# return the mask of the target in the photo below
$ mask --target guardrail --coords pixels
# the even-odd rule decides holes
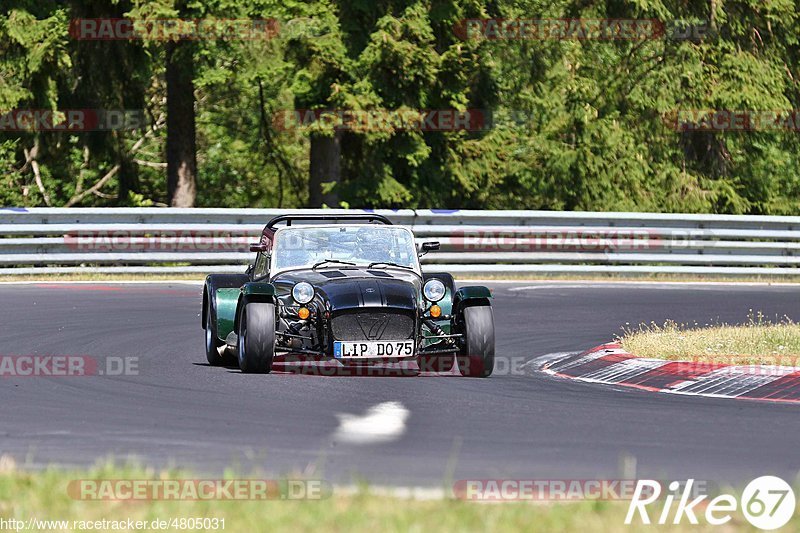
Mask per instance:
[[[440,240],[441,252],[428,254],[422,259],[424,269],[476,275],[504,274],[591,273],[644,274],[658,273],[777,276],[800,275],[800,217],[590,212],[436,210],[374,210],[414,230],[418,240]],[[0,275],[79,272],[120,273],[163,273],[240,272],[252,257],[248,247],[272,216],[289,213],[335,213],[364,212],[359,210],[288,210],[266,209],[85,208],[0,208]]]

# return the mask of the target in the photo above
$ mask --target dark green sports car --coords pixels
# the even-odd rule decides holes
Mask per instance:
[[[250,246],[256,258],[245,274],[211,274],[205,280],[202,317],[208,363],[218,366],[234,354],[243,373],[270,373],[274,361],[297,359],[336,360],[347,366],[416,360],[421,370],[449,372],[454,364],[462,376],[488,377],[494,368],[494,326],[489,289],[480,285],[456,288],[450,273],[422,273],[418,257],[440,248],[437,242],[423,242],[419,253],[412,232],[375,213],[354,215],[286,215],[273,218],[264,228],[260,241]]]

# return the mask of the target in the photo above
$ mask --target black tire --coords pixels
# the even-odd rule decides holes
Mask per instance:
[[[269,373],[272,367],[275,344],[275,308],[273,303],[254,302],[241,305],[238,326],[238,343],[237,350],[239,367],[243,373]]]
[[[462,332],[464,336],[464,345],[461,352],[456,359],[459,372],[462,376],[471,377],[487,377],[491,375],[494,367],[495,345],[495,337],[493,315],[491,306],[480,305],[467,307],[462,311]]]
[[[224,362],[223,358],[220,354],[218,349],[223,343],[218,339],[217,334],[216,323],[212,316],[212,311],[210,302],[209,302],[205,311],[206,315],[205,334],[205,343],[207,360],[210,365],[215,366],[221,366]]]

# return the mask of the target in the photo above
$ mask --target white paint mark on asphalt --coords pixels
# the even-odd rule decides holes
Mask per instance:
[[[365,415],[341,414],[336,415],[339,420],[339,426],[333,437],[335,441],[352,444],[371,444],[388,442],[399,439],[406,430],[406,422],[411,412],[400,402],[385,402],[369,408]]]

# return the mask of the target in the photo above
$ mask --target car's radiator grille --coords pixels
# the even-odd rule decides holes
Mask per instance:
[[[397,340],[413,338],[414,320],[410,315],[393,312],[374,311],[376,312],[369,312],[346,313],[334,316],[331,321],[333,337],[338,340],[358,341],[363,340]]]

